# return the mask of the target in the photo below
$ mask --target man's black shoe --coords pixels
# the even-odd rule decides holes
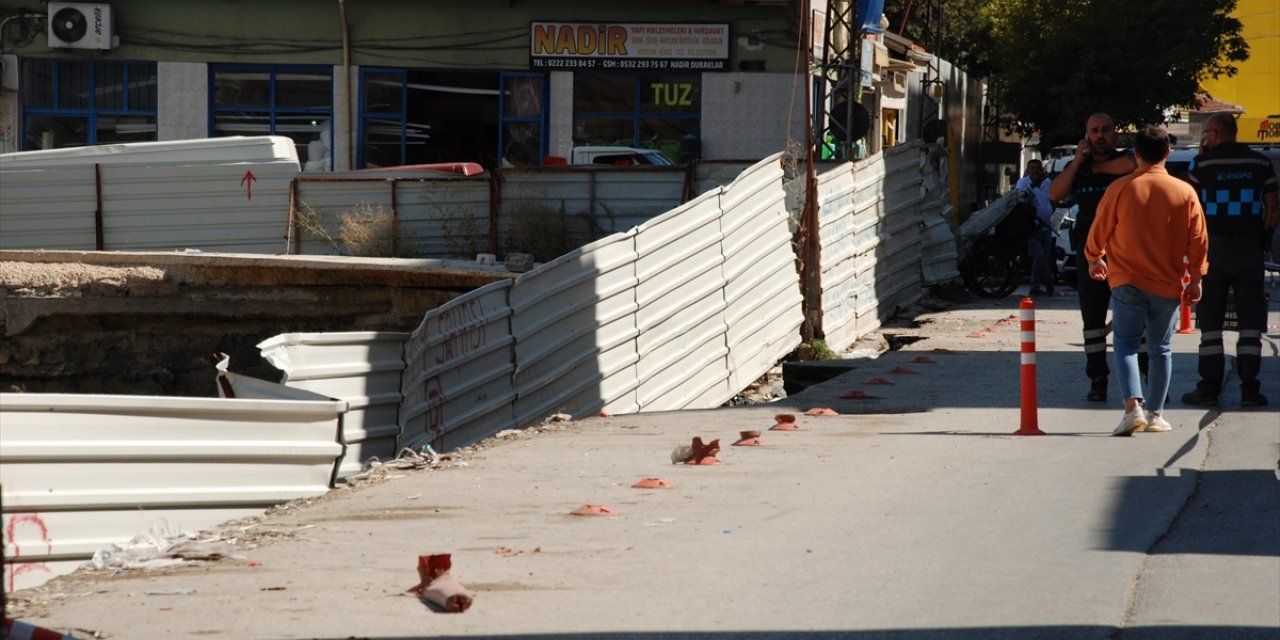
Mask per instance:
[[[1219,404],[1218,396],[1205,392],[1200,389],[1196,389],[1183,395],[1181,399],[1184,404],[1199,406],[1213,407]]]
[[[1260,393],[1253,393],[1251,394],[1242,394],[1241,403],[1242,407],[1260,407],[1267,406],[1268,402],[1266,396]]]
[[[1107,393],[1108,381],[1106,377],[1101,377],[1092,379],[1091,388],[1087,395],[1087,401],[1104,402],[1107,400]]]

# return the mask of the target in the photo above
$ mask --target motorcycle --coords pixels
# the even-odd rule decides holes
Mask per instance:
[[[1027,238],[1034,233],[1035,213],[1031,194],[1024,190],[1013,190],[987,207],[975,213],[960,228],[959,269],[967,289],[979,297],[991,299],[1003,298],[1013,293],[1030,272],[1031,260],[1027,251]],[[1052,269],[1055,280],[1074,269],[1074,252],[1069,239],[1075,219],[1071,209],[1056,211],[1052,224],[1054,239]]]

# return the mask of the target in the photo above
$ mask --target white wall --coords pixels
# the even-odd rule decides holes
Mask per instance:
[[[548,140],[548,155],[570,158],[573,143],[573,72],[550,72],[549,98],[547,108],[549,113]]]
[[[17,56],[11,54],[0,56],[0,153],[8,153],[17,151],[19,147],[17,138],[20,130],[18,119],[19,110],[18,103],[18,69],[19,65]]]
[[[787,73],[735,73],[703,73],[702,88],[702,158],[709,160],[737,160],[762,158],[788,147],[788,139],[796,141],[803,148],[807,124],[804,93],[807,85],[805,77]]]
[[[159,141],[166,141],[207,138],[209,134],[208,89],[208,67],[206,63],[157,62],[157,133]]]

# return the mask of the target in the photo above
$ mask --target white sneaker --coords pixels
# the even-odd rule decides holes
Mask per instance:
[[[1140,403],[1133,410],[1125,413],[1120,423],[1113,432],[1112,436],[1131,436],[1134,432],[1142,430],[1149,426]]]
[[[1148,432],[1167,432],[1171,430],[1171,425],[1158,413],[1152,413],[1148,415],[1147,421],[1148,423],[1146,427],[1141,430]]]

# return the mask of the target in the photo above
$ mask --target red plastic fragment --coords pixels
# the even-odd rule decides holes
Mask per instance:
[[[832,416],[839,415],[839,413],[830,408],[824,407],[816,407],[810,409],[805,412],[805,415],[810,416]]]
[[[585,516],[592,515],[601,515],[614,516],[619,514],[616,510],[606,505],[584,504],[570,514],[574,515]]]
[[[795,422],[796,418],[793,414],[780,414],[775,416],[776,424],[769,430],[789,431],[802,430],[802,427]]]
[[[451,554],[433,554],[429,555],[420,555],[418,561],[418,572],[421,582],[407,591],[417,594],[420,598],[437,605],[449,612],[464,612],[471,606],[473,599],[470,593],[450,575],[451,561]]]

